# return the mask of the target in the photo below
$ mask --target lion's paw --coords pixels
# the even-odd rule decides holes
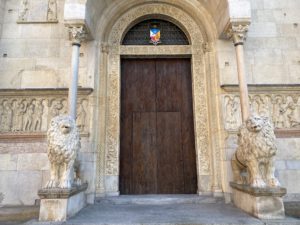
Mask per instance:
[[[72,187],[72,183],[71,179],[65,179],[60,183],[59,187],[62,188],[67,189]]]
[[[257,179],[254,179],[251,185],[253,187],[261,188],[266,187],[266,183],[262,180],[264,179],[259,178],[255,178]]]
[[[280,182],[275,178],[270,178],[272,179],[268,180],[268,186],[272,187],[276,187],[280,186]]]
[[[57,188],[59,183],[58,182],[57,180],[49,180],[45,187],[48,188]]]

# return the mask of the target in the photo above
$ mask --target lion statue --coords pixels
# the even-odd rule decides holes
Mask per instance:
[[[79,178],[75,179],[75,173],[74,169],[77,153],[81,147],[80,142],[80,137],[79,132],[74,119],[69,116],[63,115],[65,116],[57,116],[52,119],[47,133],[48,149],[48,156],[50,163],[50,179],[46,185],[46,188],[70,188],[76,184],[80,184]]]
[[[274,174],[275,170],[274,163],[274,156],[276,155],[277,149],[275,142],[275,138],[274,129],[272,125],[269,121],[267,117],[252,115],[243,123],[239,130],[238,137],[238,147],[235,153],[232,158],[231,162],[233,171],[233,178],[235,183],[242,184],[247,184],[252,186],[261,188],[266,187],[276,187],[280,185],[279,181],[275,178]],[[243,179],[242,172],[247,171],[247,180]]]

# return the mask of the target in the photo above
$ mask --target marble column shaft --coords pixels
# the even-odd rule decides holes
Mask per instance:
[[[250,115],[250,108],[248,95],[248,91],[246,75],[245,63],[244,52],[244,44],[246,33],[248,30],[248,25],[237,25],[239,26],[234,25],[230,31],[230,36],[232,39],[235,47],[236,55],[239,85],[240,97],[241,106],[242,118],[243,121],[246,121]]]
[[[69,26],[69,31],[72,43],[72,69],[69,88],[68,99],[68,107],[69,105],[68,111],[69,115],[75,120],[76,120],[77,98],[78,84],[79,62],[80,50],[81,42],[85,40],[86,38],[86,33],[83,26],[71,26],[70,28]]]

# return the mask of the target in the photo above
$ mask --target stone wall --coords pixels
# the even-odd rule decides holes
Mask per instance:
[[[33,205],[38,198],[37,192],[45,183],[49,178],[49,165],[47,155],[46,133],[48,124],[51,118],[57,115],[65,114],[67,109],[67,90],[34,90],[30,91],[26,90],[16,90],[14,91],[0,91],[0,197],[0,205]],[[91,123],[89,112],[92,104],[90,97],[91,89],[80,89],[79,92],[77,115],[77,124],[81,133],[81,149],[78,156],[80,163],[81,176],[84,181],[88,181],[89,185],[88,193],[94,193],[95,165],[95,155],[91,143],[90,131]]]
[[[71,46],[68,40],[68,34],[64,24],[63,16],[64,0],[60,0],[38,1],[31,0],[23,1],[16,1],[8,0],[5,5],[3,26],[0,44],[0,88],[57,88],[68,87],[70,73],[71,57]],[[93,71],[87,67],[88,63],[93,57],[93,53],[89,53],[94,46],[92,41],[91,43],[82,45],[80,57],[79,82],[79,86],[86,87],[93,87]],[[51,3],[56,5],[52,7],[58,10],[49,16],[48,11]]]
[[[278,151],[275,164],[276,170],[276,175],[283,186],[287,188],[288,195],[284,198],[287,200],[296,199],[300,200],[300,151],[299,153],[300,144],[300,86],[289,87],[255,86],[250,86],[250,90],[249,101],[251,105],[251,111],[256,114],[264,115],[269,117],[275,128],[275,133],[277,137],[277,141]],[[225,164],[227,172],[227,180],[232,180],[231,164],[230,161],[237,147],[237,131],[241,121],[240,104],[237,85],[230,87],[224,87],[225,94],[222,95],[222,110],[224,114],[225,142]],[[226,181],[226,189],[230,189]]]
[[[252,12],[252,22],[249,28],[248,37],[245,43],[245,58],[247,66],[247,77],[250,84],[300,84],[300,59],[299,55],[300,47],[300,40],[299,36],[300,32],[300,16],[299,12],[300,4],[299,0],[289,0],[285,1],[275,0],[251,0]],[[220,80],[222,85],[231,84],[237,84],[236,67],[235,52],[230,42],[226,41],[218,41],[220,76]]]
[[[300,6],[300,2],[297,0],[282,1],[278,0],[251,0],[252,12],[252,22],[249,28],[248,36],[245,42],[245,55],[247,78],[249,84],[252,84],[250,99],[251,106],[254,112],[266,115],[270,117],[276,129],[278,149],[278,154],[276,164],[277,174],[282,185],[287,187],[288,194],[287,199],[300,199],[300,157],[298,150],[300,146],[300,103],[299,99],[300,75],[300,40],[299,36],[300,28],[299,22],[300,18],[299,10]],[[220,81],[224,91],[221,98],[225,133],[225,182],[226,190],[230,190],[227,181],[232,180],[230,161],[231,156],[235,149],[237,139],[236,135],[237,129],[241,122],[240,108],[237,88],[233,90],[231,85],[238,84],[236,62],[235,50],[231,43],[227,41],[217,40],[217,46],[219,67]]]
[[[7,0],[0,0],[0,40],[1,38],[2,29],[4,17],[4,13],[5,1]]]

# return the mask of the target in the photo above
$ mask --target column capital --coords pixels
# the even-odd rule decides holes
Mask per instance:
[[[228,28],[226,34],[228,38],[232,39],[233,42],[235,46],[238,45],[243,45],[244,42],[246,38],[247,33],[249,28],[249,24],[231,24]]]
[[[76,45],[80,45],[80,44],[88,39],[88,31],[84,25],[67,25],[68,30],[69,34],[69,38],[72,42],[72,44]]]

